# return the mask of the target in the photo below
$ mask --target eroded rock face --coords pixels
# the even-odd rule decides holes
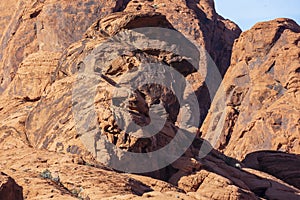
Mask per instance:
[[[189,63],[182,58],[171,53],[157,50],[153,50],[144,48],[141,52],[132,52],[131,55],[121,55],[113,59],[111,64],[105,67],[95,64],[95,71],[98,67],[102,72],[98,75],[99,83],[93,82],[93,80],[81,83],[76,74],[61,78],[53,83],[46,91],[47,94],[32,111],[27,119],[25,124],[27,137],[33,146],[40,148],[46,148],[52,150],[80,154],[87,154],[87,147],[83,146],[80,133],[76,133],[76,125],[82,123],[87,123],[86,115],[78,113],[74,114],[74,110],[83,113],[89,113],[91,109],[91,105],[84,105],[77,109],[76,104],[86,100],[85,97],[90,95],[89,90],[97,85],[96,95],[92,97],[95,103],[95,109],[98,123],[94,124],[90,122],[90,128],[83,131],[93,134],[95,128],[99,129],[103,135],[106,135],[108,140],[113,144],[126,150],[139,153],[155,151],[169,143],[176,134],[176,129],[179,129],[175,125],[179,112],[179,103],[174,93],[169,89],[153,84],[138,86],[129,100],[129,110],[136,113],[129,116],[123,116],[125,121],[133,119],[140,126],[145,126],[150,122],[149,111],[152,105],[157,105],[159,109],[165,110],[166,121],[160,134],[155,136],[151,139],[138,139],[129,135],[118,126],[118,122],[115,116],[117,110],[113,110],[112,104],[117,100],[113,93],[118,88],[115,83],[130,84],[125,79],[135,75],[142,68],[141,63],[146,62],[167,63],[171,65],[183,66],[184,62]],[[139,18],[154,19],[153,23],[164,23],[168,26],[167,20],[159,13],[149,13],[127,14],[115,14],[107,18],[113,20],[108,24],[116,26],[110,30],[119,30],[131,23],[135,23],[131,19]],[[103,56],[109,56],[109,54],[100,52],[96,49],[100,41],[106,39],[101,37],[97,40],[86,39],[80,43],[86,43],[86,47],[95,48],[93,52],[86,50],[76,59],[78,64],[84,61],[85,57],[80,60],[81,57],[89,52],[95,54],[96,57]],[[97,157],[98,142],[96,138],[92,145],[91,153]],[[74,71],[73,65],[69,64],[63,74]],[[193,73],[193,69],[186,68],[182,68],[183,72],[187,71],[186,76]],[[79,65],[75,68],[88,67],[89,63],[84,63]],[[184,87],[182,88],[171,88],[181,92]],[[165,75],[161,72],[161,80],[165,79]],[[143,43],[143,38],[136,41],[141,44]],[[60,78],[61,69],[56,76]],[[80,121],[76,115],[83,116]],[[98,158],[102,160],[103,154],[100,154]],[[113,49],[123,48],[117,45]],[[183,93],[178,95],[179,98],[182,98]],[[120,23],[113,21],[121,19]],[[134,133],[139,130],[131,129]],[[76,101],[76,94],[80,98]],[[193,79],[197,76],[189,76]],[[209,102],[206,105],[207,109]]]
[[[44,91],[47,86],[49,86],[51,79],[51,75],[55,70],[60,56],[58,53],[54,53],[43,51],[33,54],[29,56],[21,63],[18,71],[14,79],[9,86],[5,92],[1,95],[0,104],[0,130],[1,130],[0,134],[1,142],[3,146],[9,145],[10,141],[15,141],[21,138],[23,142],[29,144],[28,138],[25,133],[25,122],[30,112],[38,103],[41,98]]]
[[[108,58],[111,50],[124,48],[117,45],[107,52],[102,52],[101,46],[108,38],[120,34],[133,34],[128,30],[145,27],[158,27],[172,29],[179,31],[183,37],[189,38],[210,51],[229,59],[231,45],[240,32],[237,26],[223,19],[216,14],[212,5],[205,7],[209,10],[200,10],[200,4],[191,6],[190,3],[174,4],[169,2],[170,4],[145,1],[141,2],[133,1],[128,3],[123,13],[114,13],[98,20],[85,32],[85,38],[78,42],[71,45],[63,54],[51,86],[46,89],[47,94],[32,111],[28,117],[25,124],[27,137],[34,147],[77,154],[87,154],[87,147],[82,144],[82,135],[76,132],[76,125],[81,123],[74,116],[74,97],[74,85],[78,84],[76,73],[90,63],[84,63],[89,54],[96,54],[95,71],[101,70],[100,80],[97,87],[95,99],[95,108],[98,122],[94,125],[90,123],[90,128],[85,131],[97,138],[98,133],[94,131],[95,127],[100,129],[102,135],[106,135],[108,140],[119,147],[131,152],[144,153],[155,151],[163,147],[170,142],[177,132],[180,115],[178,98],[182,98],[184,95],[188,96],[184,87],[178,84],[181,88],[170,88],[181,92],[176,95],[166,88],[154,85],[139,86],[129,101],[131,116],[125,117],[125,121],[133,119],[139,126],[147,126],[150,122],[149,114],[152,106],[165,110],[166,122],[160,132],[152,138],[138,139],[123,131],[114,115],[116,111],[112,109],[111,105],[114,101],[113,94],[117,87],[114,83],[118,83],[131,76],[133,71],[142,69],[141,63],[150,62],[165,64],[177,70],[192,83],[193,90],[201,104],[199,104],[200,115],[198,121],[191,130],[192,134],[196,135],[196,130],[201,124],[209,108],[211,96],[204,82],[205,77],[196,73],[188,59],[198,57],[193,55],[179,56],[165,49],[164,44],[156,41],[150,42],[151,46],[146,46],[136,51],[128,50],[114,59],[105,66],[97,66],[97,62],[103,57]],[[223,43],[217,43],[223,47],[219,49],[213,48],[215,37],[223,37],[223,30],[228,31]],[[97,149],[102,149],[96,140],[89,143],[93,148],[88,150],[97,158]],[[215,60],[218,64],[221,76],[226,70],[228,62]],[[166,172],[163,171],[154,176],[167,180],[169,178]],[[136,40],[136,44],[147,44],[143,39],[133,35]],[[210,28],[221,31],[216,36],[207,32]],[[89,96],[86,92],[88,88],[83,88],[77,92],[83,96]],[[195,169],[199,164],[190,161],[189,171]],[[211,18],[206,20],[208,24],[201,26],[206,14]],[[181,18],[174,18],[173,12],[178,12],[182,14]],[[194,156],[190,149],[185,155],[190,159]],[[191,29],[187,29],[187,21],[192,18]],[[88,111],[91,105],[81,106]],[[161,80],[167,79],[162,72]],[[218,24],[225,25],[219,30]],[[201,16],[196,12],[203,12]],[[135,134],[139,130],[132,130]],[[110,157],[108,152],[106,157]],[[101,153],[99,159],[103,157]]]
[[[231,54],[233,42],[240,35],[240,29],[232,22],[216,14],[212,0],[190,1],[141,1],[137,0],[99,1],[86,0],[82,1],[28,0],[5,4],[7,11],[0,14],[1,39],[0,86],[0,169],[23,187],[24,199],[170,199],[179,198],[188,200],[201,199],[298,199],[300,194],[296,169],[281,171],[290,163],[298,163],[297,156],[280,154],[280,165],[276,166],[276,154],[261,153],[245,154],[261,149],[272,149],[299,153],[299,121],[297,117],[299,101],[299,26],[291,20],[281,19],[258,24],[248,32],[243,33],[235,45],[235,51]],[[207,114],[213,96],[206,82],[205,71],[197,74],[194,65],[209,60],[208,54],[198,54],[197,44],[207,51],[217,66],[216,75],[221,79],[228,67],[231,58],[231,65],[226,74],[223,87],[227,93],[225,109],[214,103],[202,129],[202,137],[206,136],[210,122],[216,122],[221,119],[219,114],[224,112],[225,125],[218,128],[223,134],[216,148],[227,155],[220,153],[198,136],[199,128]],[[115,152],[108,152],[105,145],[117,146],[125,152],[150,153],[161,149],[173,141],[177,142],[167,155],[169,165],[143,176],[120,173],[108,168]],[[182,80],[177,77],[170,78],[170,69],[176,69],[181,77],[190,83],[190,88],[185,84],[170,85],[166,87],[155,83],[136,86],[130,95],[117,88],[130,88],[133,76],[139,84],[143,79],[160,80]],[[125,117],[124,123],[132,121],[145,128],[154,121],[153,129],[158,129],[158,133],[147,138],[138,138],[139,134],[147,134],[148,129],[130,128],[131,134],[123,130],[118,116]],[[180,102],[192,93],[196,93],[196,107],[187,107],[186,111],[197,111],[197,115],[182,112]],[[165,28],[161,34],[148,37],[146,33],[134,29],[152,26],[151,31]],[[156,70],[158,77],[153,78],[151,73],[137,74],[148,68],[144,63],[155,63]],[[196,121],[179,134],[182,119]],[[178,156],[172,151],[182,148],[186,139],[191,139],[191,144]],[[148,167],[155,163],[127,162],[126,167],[137,165]],[[172,41],[183,42],[176,46],[169,45],[163,39],[171,37]],[[207,153],[201,147],[204,142],[207,150],[213,150],[203,159],[200,154]],[[165,116],[164,120],[153,115],[152,109]],[[130,116],[116,108],[124,105]],[[126,42],[142,48],[131,50]],[[99,141],[100,135],[107,139],[104,144]],[[185,46],[188,39],[195,44]],[[172,30],[178,33],[173,35],[166,30]],[[180,51],[180,46],[189,47]],[[169,68],[157,68],[162,65]],[[116,158],[122,160],[122,154]],[[216,101],[221,97],[217,94]],[[258,130],[264,134],[258,135]]]
[[[256,24],[252,29],[243,33],[235,44],[231,61],[231,65],[223,81],[223,88],[221,88],[226,100],[226,107],[225,112],[217,110],[217,100],[212,106],[205,123],[201,129],[203,138],[208,133],[213,131],[210,126],[213,122],[218,123],[217,112],[223,113],[226,119],[223,126],[217,127],[222,134],[216,148],[229,155],[242,160],[247,154],[259,150],[276,150],[291,153],[300,153],[299,128],[299,58],[300,47],[299,49],[300,28],[294,21],[287,19],[277,19],[275,20]]]
[[[258,152],[251,153],[246,156],[246,157],[243,161],[243,162],[247,167],[262,171],[272,175],[298,188],[299,189],[300,188],[299,173],[299,169],[300,159],[299,155],[295,154],[288,154],[283,152],[273,151],[260,151]]]
[[[46,1],[24,0],[20,0],[13,3],[13,5],[5,3],[5,7],[6,12],[3,12],[3,29],[2,38],[0,38],[1,43],[0,60],[0,92],[6,89],[8,85],[13,79],[18,69],[19,64],[29,55],[40,50],[54,52],[61,52],[72,43],[80,39],[88,27],[98,18],[113,11],[117,6],[117,1],[84,0],[72,1],[58,1],[52,0]]]
[[[283,181],[263,172],[251,169],[234,159],[225,156],[215,151],[213,151],[203,159],[201,159],[202,169],[199,171],[189,175],[183,176],[178,180],[178,187],[182,189],[186,192],[195,192],[209,199],[254,199],[263,198],[267,199],[288,198],[299,198],[300,193],[298,189],[288,184]]]

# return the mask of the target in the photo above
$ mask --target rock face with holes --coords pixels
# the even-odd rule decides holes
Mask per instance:
[[[270,21],[256,24],[252,29],[241,34],[240,38],[235,43],[230,67],[223,81],[223,86],[219,91],[225,99],[226,107],[225,111],[218,111],[218,101],[212,104],[211,111],[208,115],[204,124],[201,130],[203,138],[209,133],[217,129],[221,130],[222,134],[216,148],[228,155],[242,160],[249,153],[259,150],[275,150],[290,153],[300,153],[299,126],[299,115],[300,111],[299,106],[299,83],[300,79],[299,66],[300,45],[299,47],[300,31],[300,27],[294,21],[287,19],[277,19]],[[212,126],[213,123],[217,123],[222,113],[225,119],[225,123]]]
[[[300,193],[296,168],[285,170],[290,165],[298,166],[299,157],[288,153],[299,153],[299,90],[299,26],[291,20],[281,19],[258,24],[240,36],[241,31],[236,24],[217,15],[212,0],[191,1],[153,0],[121,0],[113,1],[91,0],[22,0],[15,2],[0,3],[0,35],[1,39],[0,62],[0,170],[6,174],[0,175],[0,198],[21,199],[169,199],[179,198],[187,200],[202,199],[297,199]],[[109,168],[116,160],[129,169],[136,166],[151,167],[157,170],[141,172],[145,176],[120,173]],[[146,161],[124,159],[128,152],[142,154],[157,152],[167,146],[167,152],[159,154],[160,161],[152,154],[147,154]],[[221,140],[217,142],[217,150],[208,142],[200,138],[199,134],[210,141],[211,129],[221,130]],[[214,93],[226,71],[224,84],[220,87],[209,113],[206,118]],[[250,153],[258,149],[281,150],[287,153],[264,152]],[[214,80],[208,80],[206,75],[213,75]],[[168,164],[160,167],[162,160]],[[217,123],[224,118],[226,123]],[[206,116],[204,126],[200,127]],[[233,52],[232,47],[237,37]]]
[[[188,43],[189,51],[177,55],[171,52],[170,47],[161,41],[168,37],[172,40],[176,40],[187,43],[189,39],[208,51],[217,64],[221,72],[219,76],[220,81],[227,68],[230,57],[231,47],[235,38],[239,35],[240,31],[238,27],[231,22],[222,18],[215,13],[213,3],[208,1],[202,4],[188,3],[177,4],[170,2],[163,3],[143,1],[130,1],[123,12],[116,12],[99,19],[87,30],[83,39],[73,44],[65,50],[54,75],[52,85],[45,90],[46,94],[28,116],[25,123],[26,134],[31,145],[37,148],[45,148],[51,150],[86,155],[90,153],[99,159],[103,159],[103,154],[98,154],[99,149],[103,149],[99,141],[92,138],[99,138],[99,133],[106,136],[110,143],[130,152],[143,153],[155,151],[163,147],[171,141],[176,134],[180,118],[185,116],[179,110],[181,98],[190,95],[183,84],[176,84],[180,87],[174,88],[162,87],[154,84],[142,85],[134,88],[128,102],[127,115],[121,112],[121,117],[125,124],[133,119],[140,126],[155,127],[150,122],[150,116],[153,109],[163,114],[166,120],[159,129],[159,133],[152,137],[139,139],[133,134],[140,134],[137,128],[133,128],[126,133],[115,115],[120,105],[111,105],[120,100],[114,98],[124,94],[115,94],[114,91],[125,93],[116,89],[121,85],[124,88],[129,88],[131,79],[144,69],[143,63],[156,63],[170,67],[179,71],[182,77],[188,79],[191,84],[192,90],[196,95],[194,101],[200,100],[199,108],[186,108],[194,111],[199,110],[197,119],[198,123],[193,125],[190,130],[192,136],[196,135],[196,130],[201,124],[208,110],[212,96],[204,82],[205,76],[196,72],[194,65],[200,63],[197,53],[197,47]],[[145,27],[158,27],[177,31],[180,38],[173,38],[169,36],[160,36],[150,42],[146,33],[137,33],[130,30]],[[81,70],[85,70],[92,65],[96,65],[91,69],[92,73],[102,71],[93,80],[80,83],[80,76],[75,76]],[[163,171],[156,172],[153,176],[167,180],[174,171],[184,167],[175,163],[169,172]],[[190,164],[189,170],[195,169],[200,164],[189,159],[195,156],[193,150],[180,152],[184,154],[186,162]],[[91,110],[95,110],[94,117],[97,121],[90,121],[90,115],[80,119],[75,115],[83,116]],[[109,43],[108,47],[104,46],[110,37],[120,38],[121,44]],[[125,50],[114,58],[109,58],[114,49]],[[132,49],[121,42],[132,42],[138,50]],[[168,80],[167,75],[161,71],[159,80]],[[95,55],[95,61],[87,61],[89,54]],[[80,133],[78,125],[86,126],[87,121],[89,125]],[[87,99],[94,99],[94,105],[90,102],[78,103]],[[104,162],[112,162],[108,151],[107,153],[108,160],[100,160]],[[174,18],[173,12],[180,13],[181,18]],[[210,59],[206,53],[202,52],[203,59]],[[94,88],[95,95],[90,98],[89,93]],[[107,62],[101,63],[101,58],[106,58]],[[215,48],[216,44],[221,45],[220,49]],[[149,76],[144,78],[150,80],[153,77]],[[180,94],[175,94],[170,89],[174,90]],[[82,113],[74,114],[74,110]],[[140,82],[143,77],[138,77]],[[205,20],[208,24],[202,24]],[[92,82],[98,78],[98,82]],[[224,59],[219,61],[220,56]],[[191,23],[186,24],[189,19]],[[210,35],[210,31],[215,33]],[[142,134],[146,134],[143,129]],[[84,146],[81,141],[85,141]],[[197,102],[191,104],[197,105]]]

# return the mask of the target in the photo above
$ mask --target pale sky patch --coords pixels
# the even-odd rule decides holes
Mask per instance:
[[[286,18],[290,18],[300,24],[300,0],[215,0],[215,4],[217,12],[222,16],[233,21],[239,25],[242,30],[247,30],[251,28],[255,23],[263,21],[272,20],[272,19],[285,17]]]

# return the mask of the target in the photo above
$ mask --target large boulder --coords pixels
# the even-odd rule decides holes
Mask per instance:
[[[299,170],[300,160],[300,156],[297,154],[290,154],[282,152],[274,151],[257,151],[259,152],[254,152],[247,155],[245,159],[243,160],[243,164],[248,167],[251,168],[268,173],[284,181],[289,184],[294,186],[300,189],[300,175]]]

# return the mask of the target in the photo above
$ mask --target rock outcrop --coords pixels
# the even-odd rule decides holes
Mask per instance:
[[[25,123],[26,134],[30,144],[36,148],[44,148],[50,150],[87,155],[90,151],[93,156],[102,159],[103,154],[97,155],[97,149],[101,149],[97,140],[90,142],[94,145],[87,153],[87,148],[82,144],[82,135],[77,133],[79,128],[75,126],[81,123],[74,115],[74,108],[78,110],[86,109],[81,113],[88,113],[92,105],[81,105],[78,109],[74,104],[76,93],[80,94],[81,101],[84,97],[89,96],[87,84],[92,88],[97,84],[92,82],[80,83],[86,86],[74,91],[79,81],[77,75],[78,71],[91,63],[84,63],[90,54],[94,54],[96,60],[95,68],[102,70],[95,97],[95,108],[98,122],[84,131],[86,135],[96,135],[95,126],[99,128],[102,134],[106,135],[111,143],[129,151],[139,153],[156,151],[169,143],[176,134],[179,112],[178,96],[171,91],[154,85],[144,86],[139,86],[131,98],[129,112],[136,113],[131,115],[138,124],[144,126],[150,122],[149,113],[150,107],[159,107],[166,110],[167,121],[160,133],[149,139],[138,139],[124,132],[118,124],[111,105],[114,100],[113,93],[117,87],[114,83],[118,83],[129,76],[134,76],[131,70],[144,70],[140,63],[149,62],[164,64],[176,69],[192,83],[193,90],[201,103],[199,105],[200,115],[198,124],[195,124],[194,132],[201,124],[210,105],[210,98],[212,97],[205,85],[205,77],[195,72],[192,65],[198,60],[197,56],[184,54],[187,58],[168,52],[168,45],[161,44],[162,39],[168,39],[168,35],[151,42],[137,51],[128,50],[126,46],[110,43],[109,49],[100,49],[109,37],[126,37],[121,40],[131,39],[133,33],[124,31],[144,27],[157,27],[177,30],[180,34],[178,40],[182,40],[186,37],[199,44],[210,52],[215,52],[211,56],[221,57],[228,61],[215,60],[218,64],[221,76],[227,69],[232,45],[235,38],[239,35],[240,31],[238,27],[229,21],[222,18],[215,13],[213,4],[207,4],[201,11],[200,4],[183,3],[177,4],[169,2],[167,7],[165,2],[130,1],[123,12],[112,13],[96,21],[85,33],[85,38],[73,44],[64,52],[50,86],[45,91],[45,96],[41,98],[38,104],[30,113]],[[110,59],[110,51],[114,49],[123,49],[127,52]],[[104,67],[96,63],[101,61],[101,57],[113,60]],[[167,180],[166,172],[162,171],[153,176]],[[139,38],[134,41],[137,45],[147,43],[144,38]],[[189,171],[199,165],[191,160]],[[181,88],[169,88],[179,92],[186,89],[179,84]],[[195,49],[188,51],[192,54],[197,51],[196,47],[190,47]],[[219,49],[214,48],[216,42],[221,45]],[[173,13],[180,13],[180,18],[176,18]],[[210,29],[214,30],[216,34],[209,34]],[[193,64],[187,60],[196,59]],[[166,79],[164,73],[160,79]],[[129,120],[128,116],[124,116],[125,120]],[[208,24],[201,24],[206,20]],[[193,154],[186,157],[192,158]],[[135,134],[138,130],[132,130]],[[187,25],[188,20],[192,21]],[[183,94],[179,94],[181,99]],[[110,157],[107,162],[111,161]]]
[[[194,200],[200,199],[297,199],[300,195],[298,169],[299,155],[299,36],[300,28],[293,20],[281,19],[260,23],[242,34],[237,25],[217,14],[212,0],[191,1],[153,0],[121,0],[113,1],[91,0],[60,1],[54,0],[20,0],[16,2],[0,2],[0,15],[0,171],[0,199],[174,199]],[[215,130],[221,135],[211,140]],[[155,157],[155,153],[163,149],[168,150]],[[216,91],[224,75],[224,80],[215,97]],[[122,161],[121,167],[115,164]],[[274,150],[265,152],[256,150]],[[122,172],[139,172],[130,174]]]
[[[116,1],[85,0],[67,1],[66,0],[60,1],[53,0],[47,1],[41,0],[19,0],[15,2],[9,2],[3,1],[5,12],[3,12],[3,20],[1,21],[3,29],[2,37],[0,39],[1,43],[0,60],[0,92],[7,88],[8,84],[12,81],[18,69],[19,65],[27,56],[40,50],[52,52],[61,52],[72,43],[80,39],[86,30],[97,18],[105,15],[113,11],[118,6]]]
[[[299,126],[299,82],[300,78],[299,69],[299,56],[300,50],[299,46],[300,32],[300,27],[293,20],[287,19],[278,19],[270,21],[256,24],[252,29],[241,34],[241,35],[234,45],[231,63],[227,73],[224,78],[222,86],[219,90],[220,94],[219,98],[225,98],[226,108],[222,111],[218,110],[218,101],[212,104],[211,111],[208,115],[204,124],[201,129],[203,138],[209,133],[215,131],[211,123],[217,123],[220,113],[224,114],[225,123],[220,122],[218,128],[221,133],[220,139],[215,147],[222,152],[237,159],[243,159],[249,153],[260,150],[270,150],[281,151],[289,153],[300,153]]]
[[[195,192],[200,195],[209,199],[256,199],[260,198],[265,199],[295,199],[299,198],[300,190],[290,185],[292,182],[287,183],[275,177],[266,173],[262,172],[264,170],[258,171],[261,170],[257,168],[251,169],[253,165],[245,165],[232,158],[223,155],[217,152],[212,151],[212,152],[204,158],[200,160],[203,166],[201,170],[192,174],[181,177],[178,182],[178,187],[182,189],[186,192]],[[290,164],[296,165],[295,159],[293,163],[291,160]]]
[[[294,186],[300,189],[300,182],[299,169],[300,159],[299,154],[290,154],[282,152],[274,151],[258,151],[260,152],[249,153],[243,161],[244,165],[250,168],[265,172],[274,176],[284,181],[289,184]]]
[[[151,188],[156,188],[158,192],[167,186],[155,187],[157,185],[148,186],[128,176],[117,173],[92,160],[84,160],[80,157],[54,153],[55,152],[43,151],[36,151],[30,148],[23,146],[14,151],[10,149],[1,149],[1,161],[0,168],[5,169],[5,173],[10,174],[23,188],[23,193],[24,199],[79,199],[100,199],[118,195],[135,194],[135,196],[141,195],[154,190]],[[175,187],[169,186],[168,187],[168,191],[179,191]],[[18,191],[22,194],[22,190]]]

